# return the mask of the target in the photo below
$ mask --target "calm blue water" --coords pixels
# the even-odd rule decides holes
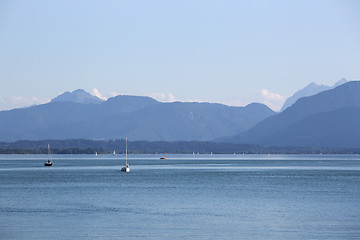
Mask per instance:
[[[129,155],[131,173],[120,172],[123,162],[123,156],[101,155],[97,156],[83,155],[53,155],[54,166],[49,168],[43,167],[46,156],[32,155],[0,155],[0,239],[360,239],[360,156],[340,155],[210,155],[168,155],[168,160],[159,160],[160,155]]]

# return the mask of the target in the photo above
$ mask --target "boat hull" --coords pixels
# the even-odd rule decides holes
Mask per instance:
[[[50,163],[46,162],[45,161],[44,166],[52,166],[52,162]]]
[[[123,172],[130,172],[130,168],[128,167],[124,167],[120,170]]]

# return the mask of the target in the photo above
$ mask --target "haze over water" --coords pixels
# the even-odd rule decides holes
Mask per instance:
[[[124,165],[123,156],[101,155],[53,155],[54,166],[49,168],[42,167],[47,156],[25,155],[0,155],[0,239],[215,239],[357,239],[360,235],[360,156],[348,155],[169,155],[167,160],[159,160],[160,155],[130,155],[129,160],[131,169],[131,173],[121,173],[120,168]]]

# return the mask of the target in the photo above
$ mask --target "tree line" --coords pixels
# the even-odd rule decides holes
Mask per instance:
[[[286,146],[265,146],[249,144],[241,144],[225,143],[198,141],[179,141],[175,142],[159,141],[128,141],[128,152],[136,154],[150,154],[163,153],[186,154],[198,153],[201,154],[263,154],[360,154],[360,149],[354,148],[322,148],[308,147]],[[0,154],[47,154],[47,145],[50,144],[52,154],[109,154],[114,152],[119,153],[125,153],[125,139],[111,140],[97,140],[75,139],[68,140],[40,140],[38,141],[24,140],[8,143],[0,142]]]

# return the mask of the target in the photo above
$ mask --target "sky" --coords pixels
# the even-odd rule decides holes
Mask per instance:
[[[81,88],[104,99],[120,94],[149,96],[161,101],[187,101],[214,102],[234,106],[244,106],[252,102],[262,102],[279,111],[285,99],[312,82],[328,85],[332,85],[343,77],[349,80],[360,80],[360,0],[275,0],[271,1],[257,0],[252,1],[230,0],[193,0],[189,1],[147,0],[117,1],[71,0],[1,0],[0,8],[0,110],[45,103],[61,93]]]

